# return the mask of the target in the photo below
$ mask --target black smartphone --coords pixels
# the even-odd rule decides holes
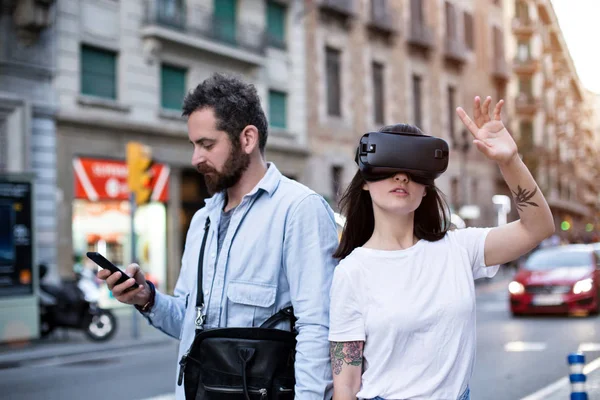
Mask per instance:
[[[111,273],[119,272],[122,274],[116,284],[120,284],[124,282],[131,278],[120,269],[98,252],[87,252],[86,254],[88,258],[89,258],[102,268],[111,271]],[[126,289],[125,293],[136,288],[140,286],[136,281],[130,288]]]

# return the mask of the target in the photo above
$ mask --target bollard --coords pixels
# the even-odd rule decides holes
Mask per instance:
[[[580,353],[570,353],[567,358],[569,364],[570,372],[569,378],[571,385],[571,391],[570,400],[588,400],[588,396],[585,387],[586,377],[583,371],[585,363],[585,358],[584,354]]]

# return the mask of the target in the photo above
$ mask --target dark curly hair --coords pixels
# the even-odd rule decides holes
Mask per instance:
[[[251,125],[255,126],[259,133],[259,150],[264,154],[268,133],[268,126],[266,117],[261,104],[255,85],[246,83],[238,77],[216,73],[202,82],[184,97],[182,109],[182,116],[187,117],[194,112],[208,107],[213,109],[217,120],[217,129],[228,133],[232,143],[239,143],[239,135],[246,126]]]

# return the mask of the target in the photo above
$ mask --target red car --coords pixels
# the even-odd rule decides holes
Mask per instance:
[[[518,315],[540,313],[569,313],[582,312],[597,314],[600,309],[600,249],[590,245],[584,245],[574,244],[540,249],[533,252],[521,267],[508,287],[510,295],[510,307],[513,315]]]

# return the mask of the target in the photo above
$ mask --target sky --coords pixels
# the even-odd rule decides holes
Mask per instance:
[[[600,94],[600,52],[597,50],[600,49],[600,0],[551,0],[556,14],[566,43],[581,81],[586,88],[596,93]]]

